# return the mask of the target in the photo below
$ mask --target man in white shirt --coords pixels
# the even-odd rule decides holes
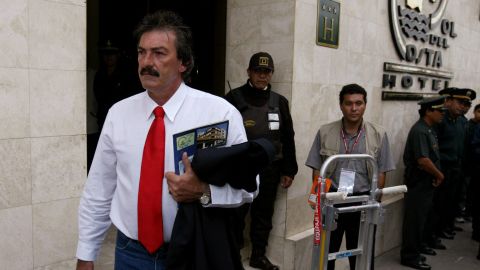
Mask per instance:
[[[177,203],[195,201],[202,198],[203,207],[236,207],[247,202],[251,202],[256,194],[240,189],[235,189],[227,184],[222,187],[209,185],[201,181],[192,170],[187,155],[183,156],[182,160],[186,170],[184,174],[174,174],[175,167],[173,143],[173,135],[194,128],[224,121],[229,121],[226,146],[247,141],[240,113],[224,99],[191,88],[182,83],[193,67],[190,29],[184,25],[181,18],[173,12],[159,11],[144,18],[135,32],[138,39],[138,72],[143,87],[146,91],[116,103],[109,111],[99,141],[79,208],[79,238],[77,250],[77,269],[93,269],[94,263],[108,228],[113,223],[118,230],[115,264],[115,269],[165,269],[165,259],[177,211]],[[139,186],[145,142],[155,116],[151,113],[159,106],[164,110],[164,176],[162,184],[161,215],[163,222],[163,244],[153,252],[147,251],[139,239],[138,220],[138,210]]]

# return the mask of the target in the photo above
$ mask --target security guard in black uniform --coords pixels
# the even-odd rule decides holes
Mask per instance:
[[[274,70],[273,58],[267,52],[258,52],[251,57],[247,71],[249,78],[246,84],[230,91],[225,98],[241,112],[248,139],[267,138],[275,145],[276,151],[275,162],[260,174],[260,181],[259,194],[252,204],[243,206],[238,210],[241,220],[239,236],[240,246],[243,247],[243,238],[242,233],[245,226],[244,219],[250,207],[251,222],[250,227],[250,237],[252,245],[252,251],[250,259],[250,266],[262,269],[274,270],[279,268],[271,263],[265,255],[269,234],[272,228],[272,220],[277,190],[279,182],[283,188],[289,188],[298,170],[295,151],[294,132],[292,120],[287,99],[283,96],[272,91],[270,83]]]
[[[401,263],[406,266],[418,269],[432,269],[426,262],[426,258],[421,253],[429,255],[436,255],[435,251],[427,246],[428,239],[431,235],[433,214],[433,204],[434,190],[442,183],[444,176],[440,169],[440,156],[438,143],[436,134],[432,126],[441,122],[445,112],[444,103],[445,97],[441,96],[439,97],[427,98],[417,103],[421,106],[419,112],[420,118],[412,127],[408,135],[404,152],[403,158],[405,166],[405,182],[408,188],[408,192],[405,196],[405,212],[403,227],[403,237],[401,253]]]
[[[435,127],[438,137],[440,156],[442,171],[445,176],[445,180],[435,192],[434,203],[435,211],[439,217],[435,232],[436,236],[452,240],[455,234],[454,229],[454,223],[456,212],[455,194],[461,183],[463,170],[462,169],[462,161],[464,157],[464,149],[465,145],[467,121],[465,117],[462,117],[467,106],[476,96],[476,92],[470,89],[450,88],[445,88],[438,93],[446,97],[445,106],[447,110],[443,121]]]

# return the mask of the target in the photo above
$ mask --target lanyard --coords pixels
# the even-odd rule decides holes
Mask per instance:
[[[358,143],[363,131],[363,126],[358,133],[357,137],[354,142],[351,149],[349,151],[348,146],[344,131],[343,132],[343,128],[341,128],[341,134],[343,141],[345,149],[345,153],[348,154],[352,153],[355,147]]]

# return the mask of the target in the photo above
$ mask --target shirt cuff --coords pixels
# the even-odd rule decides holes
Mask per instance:
[[[93,246],[89,244],[79,241],[77,245],[77,248],[76,257],[81,260],[86,261],[95,261],[97,257],[100,247]]]
[[[211,204],[205,207],[211,207],[232,208],[237,207],[245,203],[251,203],[258,193],[259,181],[259,176],[256,177],[257,187],[256,191],[252,192],[248,192],[242,189],[236,189],[227,184],[221,187],[210,185],[211,195]]]

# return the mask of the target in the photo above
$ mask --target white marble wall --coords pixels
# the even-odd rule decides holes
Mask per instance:
[[[77,238],[77,215],[78,201],[86,176],[85,105],[86,5],[84,0],[22,0],[12,1],[0,0],[0,17],[0,115],[0,268],[16,270],[35,269],[73,269]]]
[[[292,89],[293,51],[295,0],[233,0],[227,2],[227,26],[226,79],[230,84],[232,89],[246,83],[248,63],[251,55],[259,51],[265,51],[270,53],[274,59],[275,69],[272,85],[274,90],[291,100]],[[282,266],[284,259],[284,253],[287,205],[287,191],[279,188],[275,207],[276,211],[273,219],[274,227],[271,233],[269,246],[274,247],[268,249],[268,256],[273,262]],[[242,252],[244,258],[250,255],[248,248]],[[224,87],[228,90],[228,84]]]
[[[310,187],[311,171],[304,164],[317,129],[323,124],[341,118],[341,113],[338,106],[338,94],[342,86],[349,83],[357,83],[367,88],[368,100],[365,118],[386,126],[397,169],[387,175],[387,185],[401,184],[404,167],[401,158],[406,137],[411,126],[418,118],[416,102],[403,101],[381,101],[383,62],[400,62],[390,35],[387,1],[368,0],[358,1],[341,1],[340,44],[337,50],[316,45],[317,0],[268,1],[229,1],[227,19],[227,51],[226,78],[234,88],[244,83],[246,79],[246,69],[250,55],[259,50],[271,52],[276,64],[272,86],[289,99],[296,133],[297,158],[300,170],[292,187],[278,198],[276,205],[280,210],[275,213],[274,219],[279,222],[273,230],[269,251],[275,262],[282,263],[285,269],[308,269],[308,264],[300,263],[304,252],[309,249],[309,241],[304,241],[302,237],[309,237],[307,232],[312,226],[312,212],[306,204],[307,195]],[[480,60],[480,6],[476,1],[449,1],[445,18],[455,21],[458,37],[450,42],[450,48],[443,52],[444,68],[456,74],[451,84],[480,90],[480,75],[477,67]],[[376,255],[400,244],[402,209],[402,202],[388,204],[387,223],[378,230]],[[286,255],[279,262],[280,254]]]

